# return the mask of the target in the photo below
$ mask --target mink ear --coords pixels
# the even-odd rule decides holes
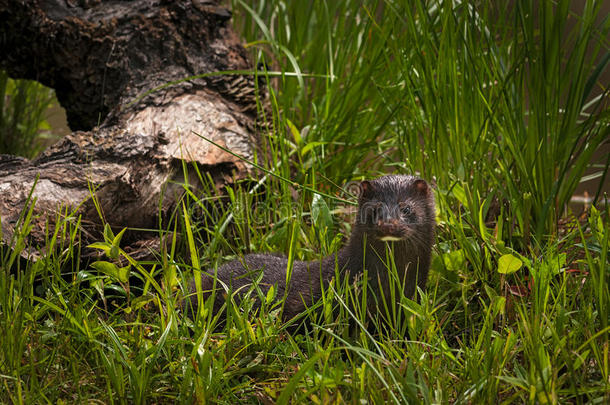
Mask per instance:
[[[414,182],[414,187],[417,192],[422,195],[427,195],[429,190],[428,184],[424,180],[420,179],[419,179]]]
[[[359,196],[359,198],[362,198],[367,199],[371,197],[373,193],[373,186],[369,181],[365,180],[360,183]]]

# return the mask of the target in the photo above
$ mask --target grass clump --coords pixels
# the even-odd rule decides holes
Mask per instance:
[[[53,90],[31,80],[16,80],[10,79],[5,71],[0,70],[0,135],[0,154],[7,154],[23,156],[29,158],[33,158],[44,148],[46,140],[56,138],[50,132],[50,127],[45,118],[45,112],[53,103],[55,99]]]
[[[608,175],[608,160],[590,161],[609,136],[607,89],[600,79],[607,70],[609,20],[601,14],[601,2],[588,2],[581,11],[572,9],[570,1],[495,4],[471,1],[289,2],[274,0],[251,3],[233,1],[234,19],[257,63],[263,61],[267,71],[268,97],[261,100],[260,129],[265,142],[256,162],[270,173],[218,196],[207,174],[195,171],[203,190],[184,185],[186,194],[172,216],[155,230],[169,241],[151,262],[137,262],[121,249],[121,234],[108,230],[96,247],[106,255],[95,266],[79,265],[78,218],[66,211],[50,236],[44,257],[35,263],[19,260],[31,213],[26,209],[11,247],[2,249],[0,296],[0,401],[20,403],[99,400],[106,403],[305,402],[496,403],[603,403],[609,400],[610,217],[603,186],[590,188],[595,204],[582,215],[572,215],[567,204],[581,180]],[[229,298],[222,310],[224,321],[204,301],[191,320],[178,304],[192,275],[249,252],[280,251],[297,260],[315,260],[337,250],[350,232],[349,194],[340,189],[348,181],[390,172],[415,173],[436,182],[439,227],[429,283],[419,302],[399,298],[390,310],[393,321],[365,326],[365,319],[348,305],[360,297],[339,277],[310,314],[306,334],[293,334],[278,315],[281,304],[262,294],[264,305],[256,314],[249,300],[237,305]],[[261,292],[252,285],[252,298]]]

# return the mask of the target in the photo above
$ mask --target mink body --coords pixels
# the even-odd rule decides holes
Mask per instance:
[[[239,291],[236,296],[238,300],[249,288],[252,282],[262,275],[259,285],[264,294],[272,284],[277,290],[276,298],[281,299],[287,291],[282,318],[288,320],[302,313],[321,298],[322,286],[327,287],[338,268],[340,276],[348,272],[350,280],[360,277],[367,269],[369,289],[378,295],[369,300],[368,311],[376,311],[375,302],[380,302],[383,293],[388,303],[391,298],[388,276],[388,258],[386,253],[391,244],[394,263],[404,289],[404,295],[411,299],[418,285],[423,291],[427,280],[432,246],[434,241],[435,215],[433,194],[425,180],[409,175],[389,175],[361,183],[357,216],[352,233],[346,245],[336,253],[321,260],[307,261],[294,261],[290,282],[286,283],[288,258],[274,254],[249,254],[240,259],[228,262],[217,269],[217,278],[230,287],[230,291]],[[205,299],[210,296],[214,283],[214,270],[202,276],[202,289]],[[226,298],[225,289],[217,281],[214,310],[219,311]],[[191,301],[193,308],[197,305],[194,280],[190,283]]]

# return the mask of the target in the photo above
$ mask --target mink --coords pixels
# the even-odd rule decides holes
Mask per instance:
[[[388,175],[360,183],[357,215],[350,238],[344,247],[334,254],[320,260],[293,262],[291,278],[287,283],[288,257],[272,254],[249,254],[240,259],[229,262],[218,268],[215,301],[213,307],[215,312],[219,311],[227,298],[223,283],[228,286],[230,292],[238,292],[235,296],[238,302],[260,276],[259,287],[265,295],[272,284],[277,289],[276,300],[286,296],[282,314],[282,320],[288,320],[302,313],[321,298],[322,293],[335,275],[348,276],[348,280],[355,280],[367,271],[369,290],[377,295],[368,300],[368,312],[382,310],[376,307],[383,297],[389,303],[391,299],[389,276],[390,264],[386,252],[392,252],[394,264],[406,297],[412,298],[418,285],[423,291],[427,280],[435,227],[435,204],[432,190],[423,179],[409,175]],[[210,270],[202,276],[202,289],[205,300],[209,297],[214,284],[214,270]],[[195,280],[189,284],[191,310],[197,306]],[[255,305],[260,307],[260,302],[256,299]]]

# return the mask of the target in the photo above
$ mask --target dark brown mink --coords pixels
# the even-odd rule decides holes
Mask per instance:
[[[227,285],[232,292],[238,291],[235,297],[238,302],[254,281],[261,277],[258,285],[265,295],[272,284],[276,287],[278,300],[286,295],[282,316],[282,320],[288,320],[302,313],[321,298],[322,288],[326,288],[338,269],[338,274],[343,276],[348,272],[349,281],[362,276],[367,269],[369,289],[378,296],[368,299],[368,311],[376,311],[375,302],[380,303],[382,293],[389,304],[391,298],[388,275],[390,264],[386,252],[392,252],[398,276],[404,288],[404,296],[412,298],[418,285],[423,291],[427,280],[432,246],[434,241],[435,217],[435,206],[432,190],[424,180],[410,175],[388,175],[373,180],[360,182],[358,210],[352,233],[346,245],[336,253],[321,260],[307,261],[294,261],[290,281],[286,280],[288,258],[275,254],[249,254],[240,259],[229,262],[218,268],[217,273],[216,294],[213,308],[215,313],[220,310],[227,296],[222,284]],[[209,270],[202,278],[202,289],[205,300],[210,296],[214,283],[214,270]],[[189,284],[191,311],[195,310],[197,303],[195,280]],[[254,304],[259,307],[260,303],[257,299]]]

